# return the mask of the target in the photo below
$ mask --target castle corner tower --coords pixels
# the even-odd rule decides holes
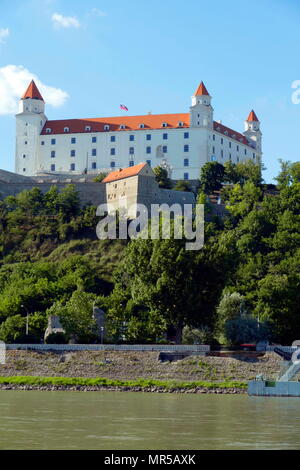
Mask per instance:
[[[246,121],[245,122],[245,130],[244,134],[247,139],[251,142],[252,142],[253,146],[258,153],[261,153],[262,149],[261,146],[262,134],[260,128],[260,122],[254,110],[252,110],[249,115]]]
[[[213,128],[213,109],[211,103],[212,98],[209,94],[203,82],[201,82],[198,88],[195,93],[192,97],[192,105],[190,109],[190,127],[205,127],[211,129]]]
[[[16,116],[16,144],[15,167],[15,172],[25,176],[35,174],[37,166],[39,137],[47,119],[44,113],[45,111],[45,102],[34,81],[32,80],[24,94],[20,100],[19,105],[19,111]]]

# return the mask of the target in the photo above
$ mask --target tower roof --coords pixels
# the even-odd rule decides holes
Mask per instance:
[[[194,96],[202,96],[204,95],[209,96],[209,94],[203,82],[202,80]]]
[[[44,101],[42,96],[39,91],[34,81],[35,80],[32,80],[22,98],[21,98],[22,100],[27,99],[35,99]]]
[[[247,119],[248,122],[252,122],[255,121],[259,122],[259,121],[254,110],[252,110],[249,115]]]

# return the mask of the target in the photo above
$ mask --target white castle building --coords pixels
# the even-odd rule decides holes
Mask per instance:
[[[199,178],[201,168],[206,162],[215,161],[223,163],[229,160],[235,163],[250,159],[257,162],[261,159],[261,138],[260,123],[254,111],[251,111],[245,123],[245,132],[240,133],[225,126],[220,122],[215,122],[213,116],[212,99],[202,81],[192,98],[192,104],[188,113],[147,115],[100,118],[58,120],[48,120],[45,114],[45,102],[33,80],[20,101],[19,112],[16,116],[16,152],[15,169],[16,173],[29,176],[64,174],[96,174],[102,171],[106,172],[135,165],[146,161],[153,167],[160,165],[168,169],[169,176],[173,179],[195,180]]]

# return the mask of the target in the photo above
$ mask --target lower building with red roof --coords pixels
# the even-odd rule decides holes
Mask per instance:
[[[211,104],[212,98],[202,81],[192,97],[192,104],[188,113],[156,114],[149,113],[145,115],[54,120],[49,120],[45,114],[45,102],[33,80],[20,100],[20,110],[16,117],[16,147],[15,172],[27,176],[70,174],[70,175],[93,174],[112,171],[133,166],[146,161],[151,168],[160,165],[167,169],[170,178],[177,180],[198,180],[202,166],[207,162],[214,161],[224,163],[229,160],[236,163],[251,159],[256,162],[261,160],[262,153],[260,123],[253,109],[246,120],[244,132],[238,132],[214,119],[214,111]]]

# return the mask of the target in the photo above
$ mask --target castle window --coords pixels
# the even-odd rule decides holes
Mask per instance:
[[[167,153],[168,149],[167,146],[163,146],[162,148],[162,152],[165,153]]]
[[[55,145],[56,143],[56,139],[51,139],[51,145]]]
[[[215,141],[215,135],[213,133],[213,141]]]
[[[216,156],[212,155],[211,158],[212,163],[213,162],[216,161]]]
[[[26,172],[26,168],[23,168],[23,172]]]
[[[189,152],[189,145],[184,145],[184,152]]]
[[[145,128],[145,124],[140,124],[139,127],[141,129]]]
[[[221,138],[221,143],[223,146],[223,138]]]
[[[44,145],[46,143],[43,141],[41,141],[41,145]]]
[[[86,126],[85,128],[85,132],[86,130],[87,132],[91,131],[91,127],[90,126]]]
[[[104,125],[104,129],[105,131],[109,131],[110,127],[109,125]]]
[[[222,151],[221,149],[221,157],[223,160],[224,153],[223,149]]]
[[[26,146],[28,142],[27,141],[23,142],[25,143]]]
[[[129,161],[129,167],[133,167],[134,165],[134,161],[130,160],[132,161]]]
[[[151,167],[151,160],[147,160],[148,165]]]
[[[97,149],[93,148],[95,149],[92,149],[92,156],[96,156],[97,154]]]
[[[95,137],[92,137],[92,143],[96,143],[97,141],[97,137],[93,136]]]
[[[55,158],[55,151],[51,151],[51,158]]]
[[[224,131],[224,134],[227,135],[228,135],[228,131]]]
[[[255,153],[253,153],[253,159],[257,158],[256,157]]]
[[[237,145],[237,151],[239,151],[239,145]]]
[[[188,180],[189,178],[189,173],[184,173],[184,180]]]
[[[178,124],[179,127],[182,127],[183,126],[183,122],[179,121]]]
[[[130,141],[134,141],[135,140],[135,136],[134,135],[130,135],[129,138]]]
[[[71,139],[71,144],[76,144],[76,139],[77,138],[73,137]]]
[[[146,136],[146,140],[150,141],[151,139],[151,134],[147,134]]]
[[[146,147],[146,152],[147,154],[151,154],[151,147],[149,146]]]
[[[110,151],[110,155],[115,155],[116,151],[115,153],[115,148],[111,148]]]
[[[96,169],[97,165],[96,166],[96,162],[92,162],[92,169]]]
[[[238,156],[237,158],[237,162],[241,161],[240,160]]]
[[[27,155],[23,154],[23,159],[27,157],[25,156]]]
[[[113,161],[112,160],[110,164],[111,168],[115,168],[115,162]]]
[[[76,153],[76,151],[75,150],[71,150],[70,155],[71,157],[75,157]]]
[[[189,137],[189,132],[185,132],[184,135],[184,139],[188,139]]]
[[[71,163],[70,166],[70,170],[73,171],[75,170],[75,163]]]
[[[229,148],[233,147],[232,146],[231,142],[229,142]]]
[[[124,129],[127,127],[123,124],[121,124],[119,128],[120,129]]]
[[[213,149],[212,150],[214,155],[215,151],[215,147],[213,145]]]
[[[134,147],[130,147],[129,150],[129,154],[132,155],[134,154]]]
[[[111,142],[115,142],[116,141],[116,137],[115,136],[111,136],[110,140]]]
[[[165,128],[166,128],[168,124],[165,122],[163,124],[162,122],[162,127]]]
[[[230,162],[232,158],[232,157],[230,152],[229,157]]]
[[[189,160],[190,159],[186,158],[184,160],[184,166],[187,167],[189,166]]]
[[[51,171],[55,171],[55,164],[51,164],[51,168],[50,166]]]
[[[244,154],[247,155],[247,149],[245,148],[244,150]]]
[[[163,135],[163,140],[167,140],[168,139],[168,135],[169,134],[165,133]]]
[[[65,133],[68,133],[69,131],[69,127],[65,127],[64,130]]]
[[[52,132],[51,128],[46,128],[46,133],[51,133]]]

